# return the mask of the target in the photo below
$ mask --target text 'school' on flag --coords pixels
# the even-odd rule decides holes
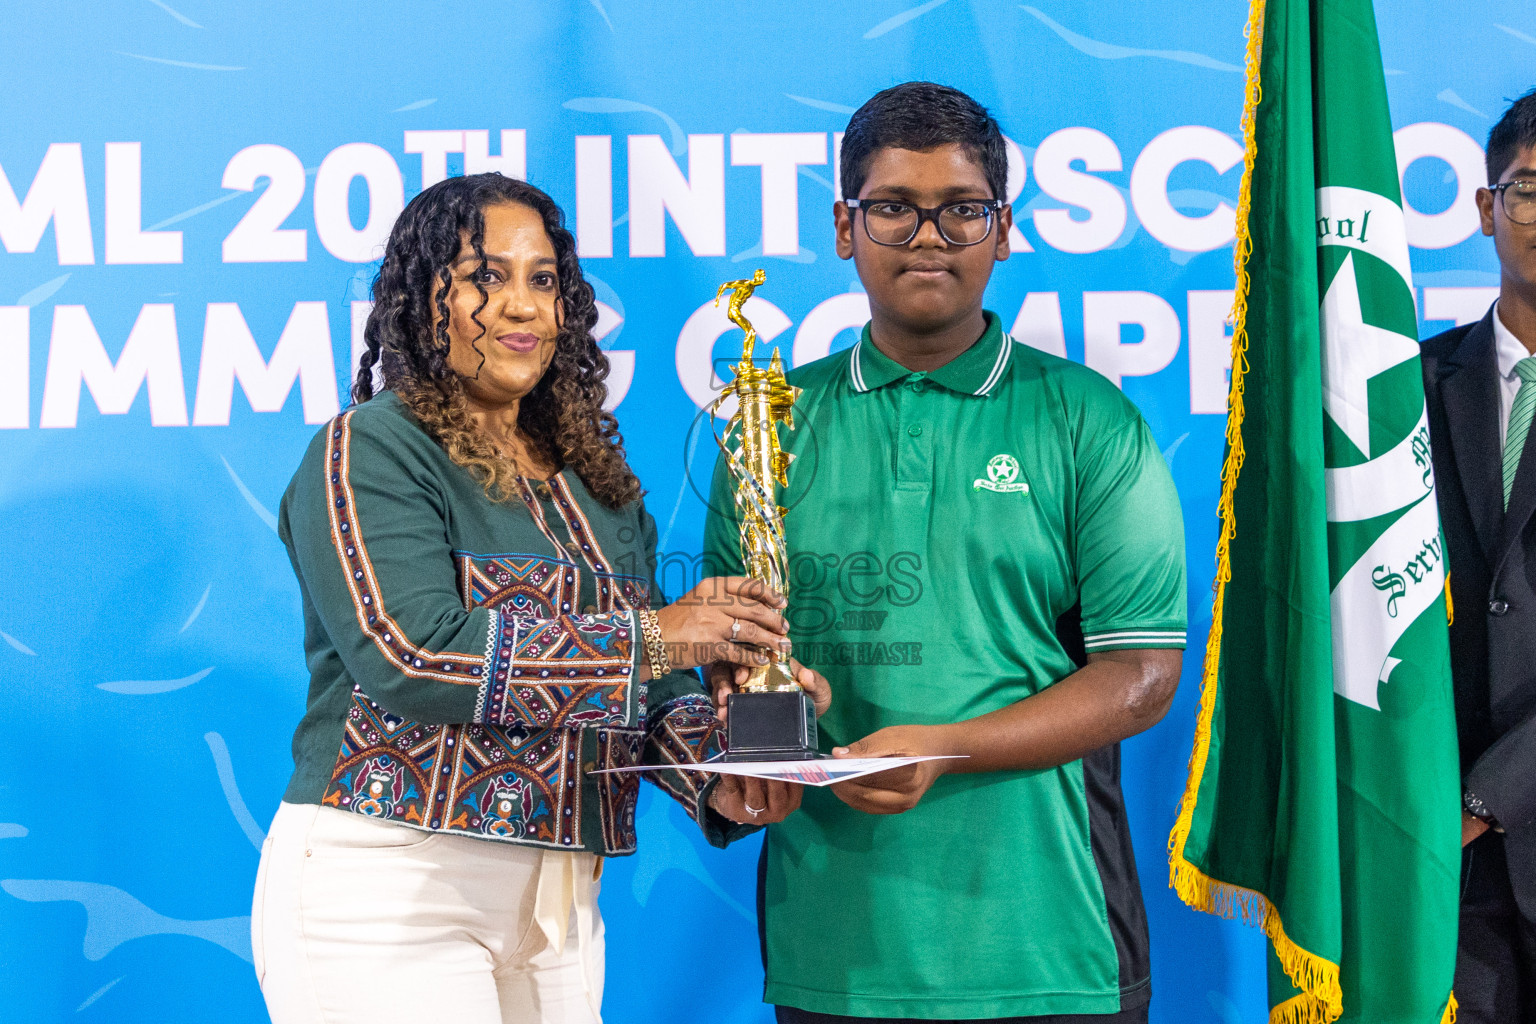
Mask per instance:
[[[1214,611],[1187,789],[1170,842],[1171,884],[1191,907],[1260,923],[1269,937],[1271,1022],[1433,1023],[1453,1019],[1459,854],[1459,774],[1449,663],[1444,564],[1416,339],[1416,313],[1383,73],[1371,0],[1254,0],[1248,28],[1247,160],[1238,215],[1236,322]]]

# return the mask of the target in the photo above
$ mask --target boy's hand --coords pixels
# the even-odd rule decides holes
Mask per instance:
[[[1464,809],[1462,815],[1462,846],[1465,847],[1478,838],[1490,828],[1488,822],[1472,815]]]
[[[851,807],[869,814],[896,814],[909,810],[917,804],[936,779],[956,762],[946,760],[921,762],[880,772],[831,786],[832,793]],[[833,756],[839,758],[930,755],[950,753],[944,739],[944,727],[907,725],[884,728],[846,747],[833,749]]]
[[[727,716],[727,698],[730,693],[737,692],[746,679],[750,670],[747,666],[737,665],[726,662],[714,662],[705,669],[706,684],[714,701],[718,718],[724,723]],[[830,708],[831,699],[830,686],[821,674],[800,664],[791,657],[790,664],[795,680],[811,698],[818,718]]]

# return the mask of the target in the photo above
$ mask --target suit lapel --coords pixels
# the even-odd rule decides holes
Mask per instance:
[[[1469,331],[1446,364],[1441,387],[1455,461],[1481,547],[1491,567],[1499,560],[1503,527],[1501,454],[1498,427],[1499,405],[1497,366],[1490,312]],[[1522,474],[1529,477],[1536,472],[1536,467]]]

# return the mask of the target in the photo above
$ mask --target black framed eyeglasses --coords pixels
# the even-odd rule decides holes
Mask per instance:
[[[850,199],[843,201],[851,210],[863,210],[866,235],[873,243],[888,246],[905,246],[915,238],[924,222],[932,221],[945,242],[957,246],[968,246],[978,244],[990,236],[997,213],[1005,204],[996,199],[972,199],[953,201],[934,208],[924,208],[903,201],[880,199]]]
[[[1523,225],[1536,224],[1536,181],[1518,179],[1487,187],[1490,191],[1501,197],[1505,214],[1512,222]]]

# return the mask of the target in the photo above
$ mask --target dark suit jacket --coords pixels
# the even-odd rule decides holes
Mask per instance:
[[[1439,508],[1447,546],[1454,617],[1450,630],[1452,668],[1464,788],[1483,801],[1506,832],[1505,843],[1516,899],[1527,918],[1536,919],[1536,516],[1536,439],[1525,446],[1507,512],[1503,509],[1497,363],[1491,309],[1480,322],[1447,331],[1423,343],[1422,360]]]

